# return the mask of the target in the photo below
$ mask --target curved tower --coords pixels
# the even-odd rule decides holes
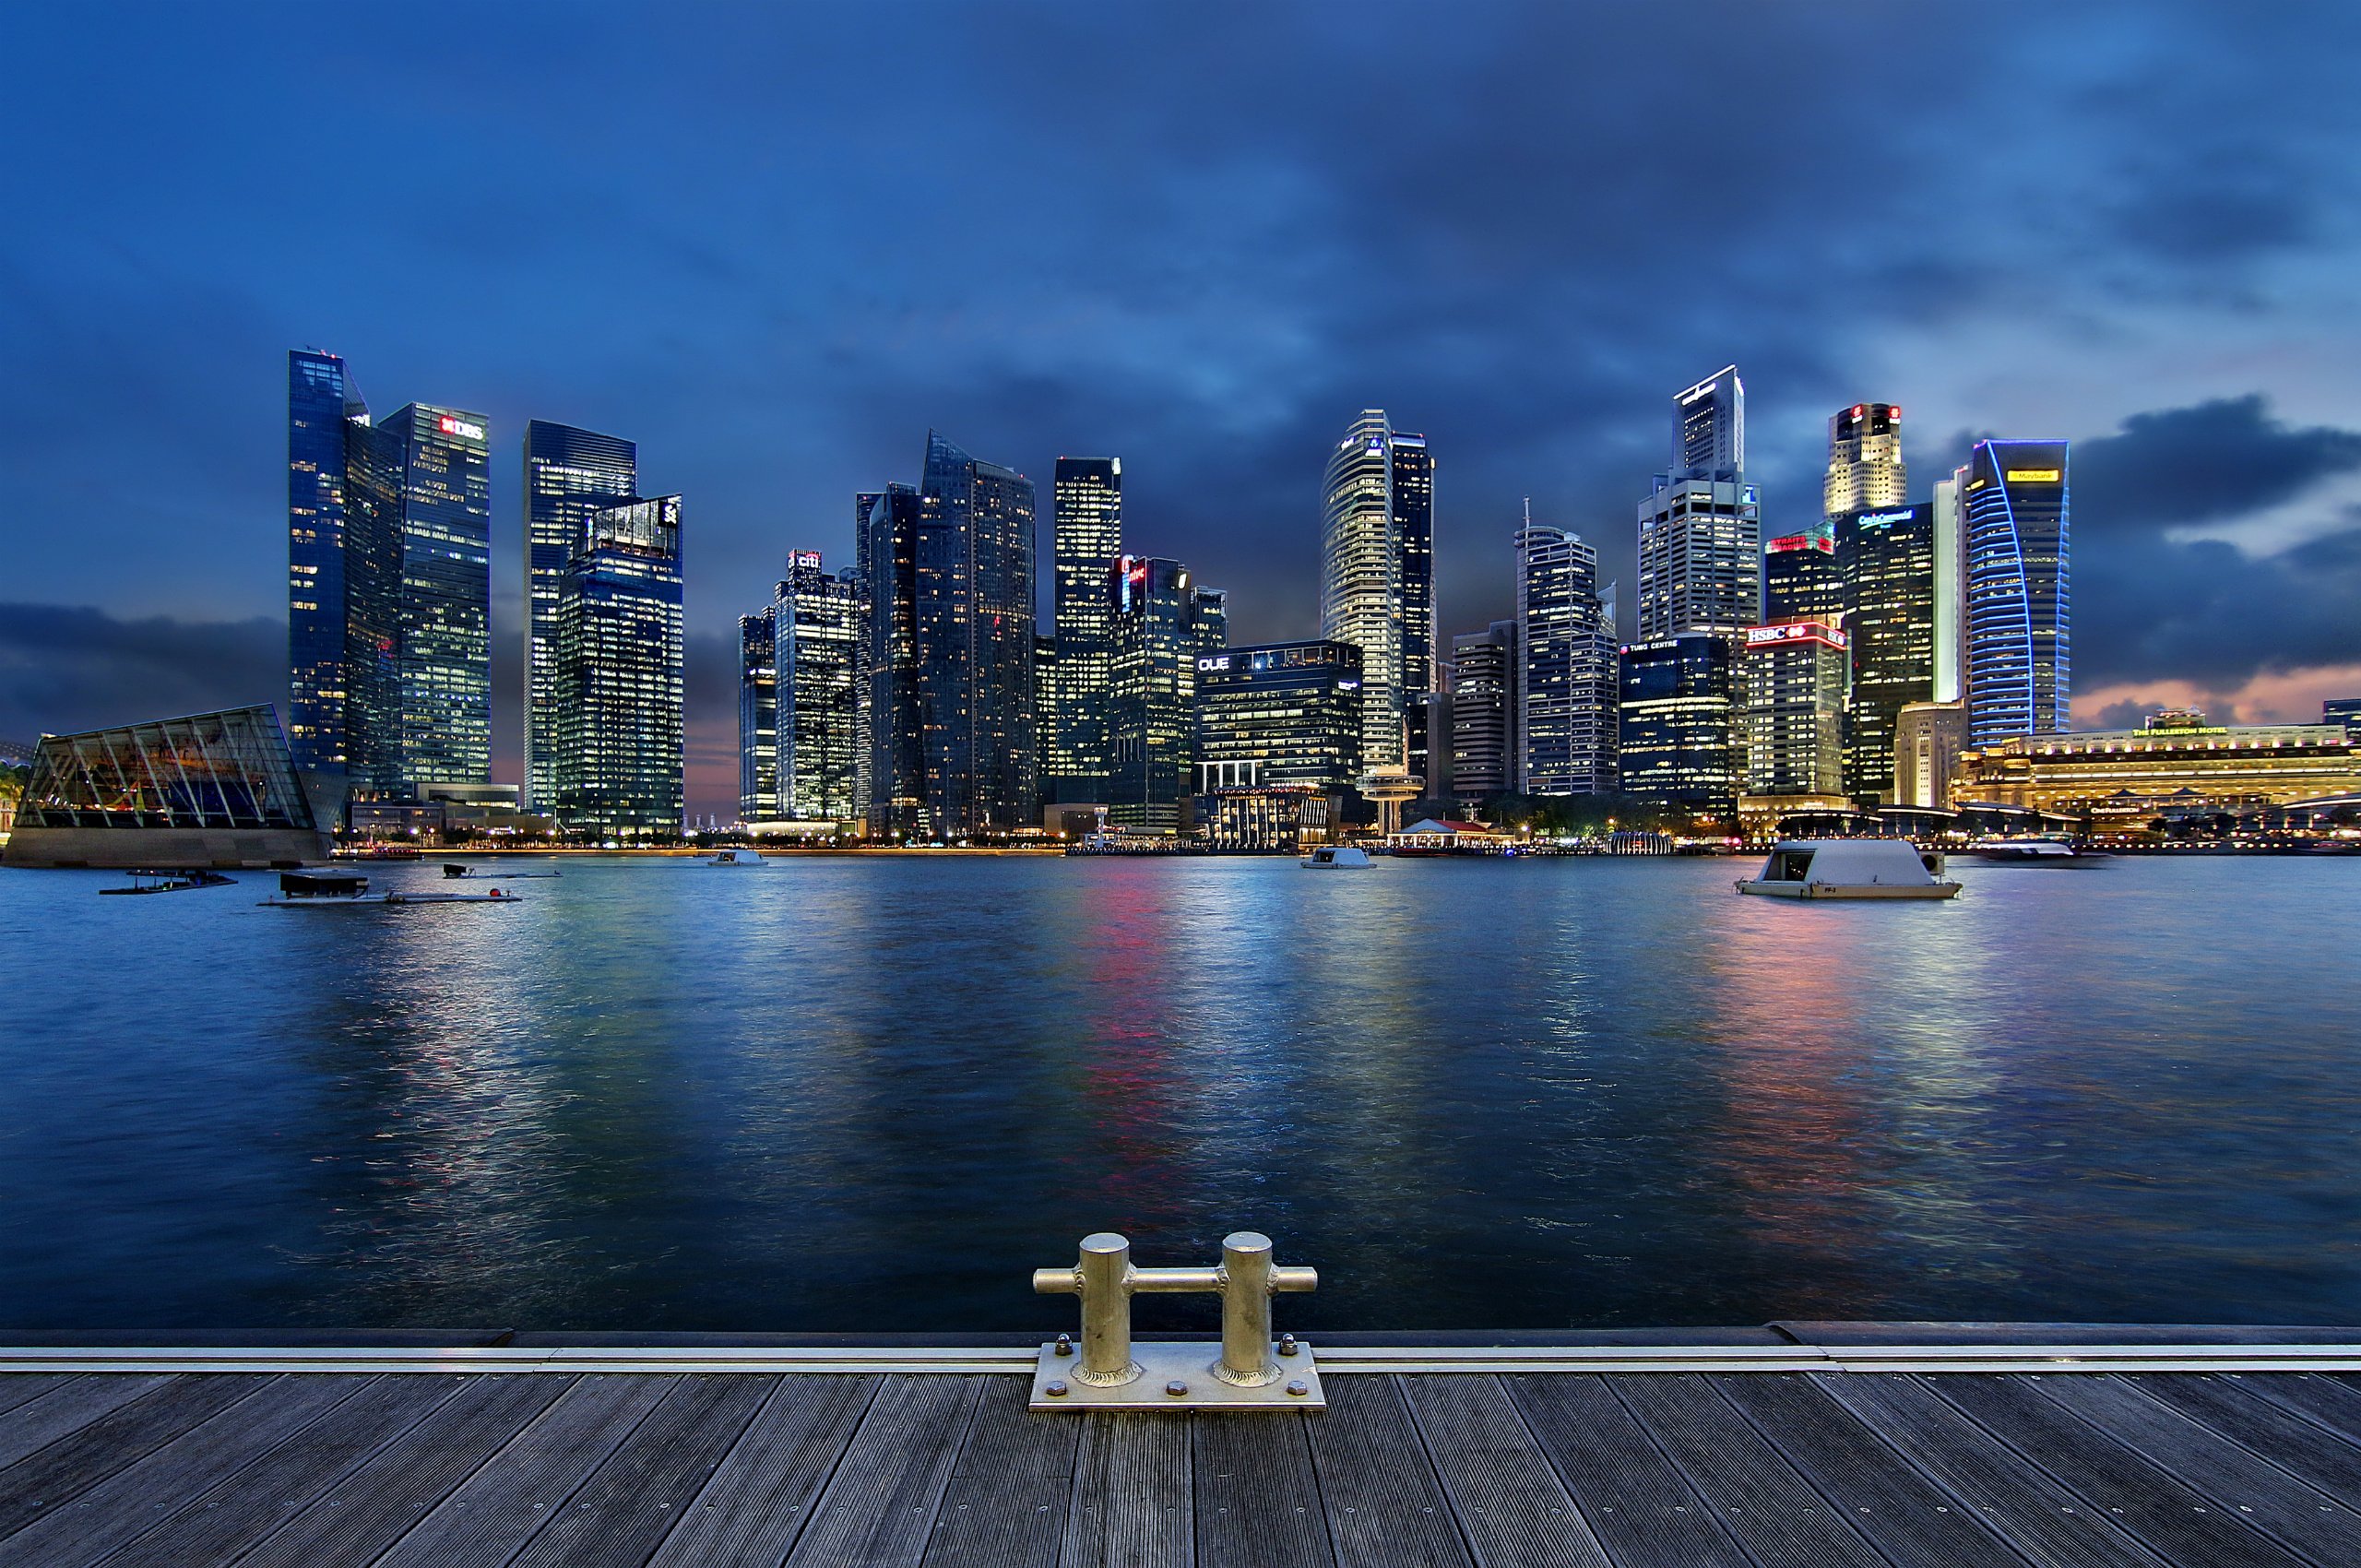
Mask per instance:
[[[1424,778],[1428,761],[1427,699],[1433,684],[1432,466],[1425,437],[1394,431],[1383,410],[1365,410],[1330,456],[1325,475],[1321,590],[1321,636],[1361,648],[1364,660],[1362,748],[1364,766],[1403,766]]]

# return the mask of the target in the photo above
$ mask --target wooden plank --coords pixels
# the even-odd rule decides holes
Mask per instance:
[[[1188,1568],[1195,1556],[1188,1417],[1142,1412],[1097,1412],[1085,1416],[1065,1533],[1059,1561],[1062,1568]]]
[[[0,1467],[13,1464],[59,1438],[102,1417],[168,1382],[168,1374],[77,1374],[0,1417]]]
[[[2361,1443],[2361,1393],[2338,1379],[2313,1374],[2272,1374],[2249,1378],[2250,1390],[2305,1416],[2350,1442]]]
[[[374,1380],[371,1379],[280,1378],[268,1381],[251,1396],[194,1427],[89,1490],[68,1506],[45,1510],[45,1516],[0,1541],[0,1565],[24,1564],[30,1568],[74,1568],[99,1560],[153,1526],[159,1510],[172,1510],[234,1477]]]
[[[2027,1557],[2046,1568],[2168,1568],[2163,1561],[2117,1527],[2114,1521],[1935,1396],[1925,1380],[1903,1374],[1809,1373],[1811,1382],[1851,1411],[1890,1445],[1905,1455]]]
[[[274,1380],[265,1375],[211,1375],[178,1377],[59,1438],[0,1471],[0,1537],[10,1535],[46,1516],[45,1512],[68,1506],[84,1492],[219,1412],[250,1396]]]
[[[1406,1402],[1455,1517],[1477,1559],[1491,1568],[1609,1568],[1610,1561],[1517,1412],[1499,1378],[1487,1374],[1408,1375],[1401,1380]]]
[[[305,1568],[368,1562],[396,1541],[513,1436],[566,1392],[575,1379],[563,1373],[485,1374],[469,1374],[453,1396],[340,1477],[236,1562],[243,1568]]]
[[[78,1374],[59,1372],[55,1373],[18,1373],[0,1375],[0,1414],[4,1414],[37,1396],[63,1384]]]
[[[1765,1568],[1884,1568],[1884,1559],[1747,1423],[1702,1374],[1615,1375],[1607,1380],[1724,1525]]]
[[[679,1381],[675,1377],[592,1373],[576,1380],[558,1399],[487,1457],[451,1492],[438,1501],[378,1561],[387,1568],[504,1562],[553,1519],[583,1483]]]
[[[1717,1390],[1754,1425],[1844,1517],[1897,1568],[2023,1568],[2026,1558],[1981,1523],[1979,1515],[1926,1476],[1826,1393],[1798,1374],[1722,1375],[1711,1379]]]
[[[2260,1392],[2277,1380],[2277,1374],[2142,1374],[2138,1384],[2142,1391],[2202,1420],[2208,1427],[2262,1455],[2296,1476],[2343,1499],[2361,1498],[2361,1448]]]
[[[232,1560],[376,1451],[456,1395],[468,1380],[450,1376],[397,1375],[364,1380],[361,1388],[320,1421],[207,1493],[192,1498],[102,1561],[115,1568],[228,1562]]]
[[[1624,1568],[1745,1562],[1745,1556],[1677,1466],[1667,1459],[1601,1375],[1589,1373],[1518,1374],[1503,1380],[1540,1446],[1604,1545]]]
[[[916,1563],[924,1550],[941,1499],[985,1380],[977,1376],[896,1374],[888,1376],[813,1511],[813,1516],[785,1562],[793,1568],[852,1568],[853,1564]]]
[[[925,1568],[1055,1568],[1065,1530],[1085,1420],[1029,1411],[1029,1382],[1016,1377],[988,1378],[938,1511],[935,1531],[924,1553]]]
[[[1928,1382],[1936,1393],[2080,1495],[2086,1506],[2104,1513],[2168,1562],[2235,1563],[2258,1568],[2295,1568],[2299,1560],[2240,1521],[2240,1515],[2221,1512],[2166,1471],[2076,1418],[2044,1395],[2038,1375],[2008,1374],[1937,1377]]]
[[[2361,1563],[2361,1515],[2325,1491],[2303,1482],[2259,1455],[2140,1391],[2135,1379],[2097,1375],[2031,1379],[2050,1400],[2176,1478],[2213,1509],[2265,1533],[2290,1550],[2325,1563]]]
[[[725,1373],[684,1376],[622,1443],[515,1559],[514,1568],[638,1568],[674,1526],[777,1384],[776,1377]]]
[[[1204,1412],[1191,1422],[1196,1562],[1206,1568],[1334,1568],[1335,1562],[1305,1430],[1307,1416],[1280,1413]]]
[[[654,1554],[650,1568],[776,1568],[808,1522],[810,1506],[833,1473],[881,1384],[876,1376],[799,1375],[784,1378]]]
[[[1310,1422],[1311,1453],[1340,1568],[1465,1568],[1471,1562],[1449,1504],[1412,1423],[1396,1378],[1389,1376],[1338,1377],[1327,1384],[1328,1410]]]

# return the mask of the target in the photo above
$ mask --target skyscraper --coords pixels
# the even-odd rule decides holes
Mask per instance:
[[[1359,774],[1364,655],[1356,645],[1333,641],[1300,641],[1226,648],[1199,657],[1198,775],[1200,790],[1292,789],[1316,792],[1347,790]]]
[[[1813,620],[1835,625],[1845,613],[1845,584],[1833,531],[1825,528],[1806,533],[1772,540],[1766,544],[1764,557],[1764,616],[1766,623],[1797,620]]]
[[[1465,800],[1476,801],[1518,789],[1522,747],[1518,728],[1520,668],[1517,621],[1494,621],[1485,632],[1456,635],[1453,640],[1452,719],[1452,770],[1448,793]]]
[[[531,810],[548,810],[553,799],[558,717],[555,624],[562,576],[582,539],[584,523],[592,512],[629,502],[636,496],[635,445],[632,441],[538,419],[528,423],[524,444],[523,494],[526,608],[523,802]]]
[[[556,624],[558,725],[552,778],[554,812],[564,827],[621,837],[670,837],[684,827],[683,653],[681,497],[668,494],[589,512],[561,578]]]
[[[1611,792],[1615,789],[1619,695],[1612,598],[1598,589],[1596,552],[1571,531],[1531,524],[1527,522],[1513,537],[1517,578],[1516,731],[1522,747],[1515,764],[1516,789],[1530,795],[1571,795]]]
[[[740,820],[748,823],[772,819],[777,813],[778,787],[777,734],[778,706],[777,652],[777,602],[755,613],[740,617]]]
[[[1844,581],[1844,627],[1851,644],[1852,686],[1846,707],[1844,790],[1864,804],[1891,803],[1895,787],[1895,747],[1897,717],[1905,706],[1936,700],[1938,559],[1934,507],[1926,504],[1847,513],[1837,518],[1837,552]]]
[[[1907,504],[1907,470],[1901,452],[1900,407],[1883,403],[1865,403],[1839,411],[1829,419],[1829,455],[1824,484],[1823,517],[1832,520],[1849,513],[1898,507]]]
[[[1105,797],[1109,820],[1117,826],[1164,832],[1179,829],[1182,800],[1192,792],[1195,764],[1198,661],[1224,642],[1221,596],[1201,594],[1180,562],[1124,556],[1112,563],[1106,586],[1112,610],[1109,737],[1111,764]]]
[[[1056,651],[1045,686],[1049,705],[1043,726],[1051,793],[1056,800],[1079,802],[1102,802],[1111,764],[1109,753],[1109,695],[1113,604],[1108,591],[1108,575],[1121,552],[1121,458],[1061,457],[1055,463],[1052,514]]]
[[[789,554],[788,577],[779,583],[770,616],[775,626],[776,757],[775,815],[790,820],[836,820],[855,815],[858,766],[856,659],[861,631],[862,595],[857,578],[825,573],[820,552],[796,552]]]
[[[1685,810],[1707,818],[1728,819],[1735,815],[1743,753],[1734,724],[1738,707],[1731,638],[1717,634],[1691,633],[1627,645],[1620,649],[1620,719],[1619,768],[1622,792],[1654,804]]]
[[[1744,390],[1734,365],[1680,393],[1676,399],[1673,470],[1655,476],[1651,494],[1639,505],[1639,576],[1638,636],[1645,641],[1704,631],[1733,639],[1762,620],[1760,520],[1756,491],[1744,480]]]
[[[1845,781],[1844,726],[1849,656],[1845,632],[1817,621],[1793,621],[1750,629],[1739,663],[1747,751],[1747,790],[1750,795],[1797,802],[1804,799],[1835,802]]]
[[[1361,647],[1365,659],[1363,764],[1370,768],[1404,763],[1419,775],[1429,765],[1425,699],[1433,688],[1432,460],[1424,437],[1394,432],[1383,410],[1366,410],[1331,455],[1325,474],[1321,599],[1322,636]]]
[[[1672,478],[1736,481],[1743,479],[1745,464],[1744,388],[1735,365],[1729,365],[1676,396],[1676,421]]]
[[[367,425],[367,407],[349,382],[341,358],[316,351],[295,350],[289,353],[290,684],[287,738],[297,768],[342,773],[348,765],[348,628],[350,617],[347,584],[348,425]]]
[[[1038,821],[1035,694],[1034,486],[1020,474],[975,458],[931,431],[920,488],[894,487],[859,498],[860,574],[871,608],[860,673],[869,692],[867,808],[872,833],[919,833],[948,840],[1005,831]]]
[[[1962,489],[1964,616],[1964,655],[1970,747],[1979,751],[2012,736],[2059,731],[2068,725],[2070,690],[2069,562],[2068,445],[2065,441],[1987,441],[1974,446]]]

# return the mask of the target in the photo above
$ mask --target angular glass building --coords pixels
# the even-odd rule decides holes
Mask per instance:
[[[378,765],[391,764],[391,777],[378,776],[379,788],[414,797],[434,783],[486,785],[490,780],[490,672],[488,446],[483,415],[412,403],[373,429],[370,504],[392,508],[390,547],[398,554],[392,618],[396,641],[391,746],[377,748]]]
[[[1178,831],[1183,802],[1193,790],[1200,659],[1225,641],[1226,621],[1221,597],[1194,588],[1189,571],[1175,560],[1120,556],[1109,571],[1107,591],[1112,613],[1109,727],[1110,770],[1106,781],[1107,819],[1116,826],[1156,832]]]
[[[524,802],[528,809],[546,810],[554,794],[559,713],[556,622],[563,576],[590,513],[626,503],[637,496],[636,445],[629,440],[538,419],[528,423],[524,447],[523,495],[526,601]]]
[[[1045,768],[1054,801],[1087,803],[1103,801],[1111,762],[1109,751],[1109,685],[1112,655],[1112,603],[1107,590],[1108,576],[1121,552],[1121,467],[1120,457],[1060,457],[1056,461],[1053,493],[1055,654],[1044,685],[1049,711],[1044,715]]]
[[[1622,792],[1649,802],[1718,819],[1735,817],[1741,756],[1735,727],[1738,697],[1731,641],[1718,634],[1696,633],[1626,645],[1620,650],[1619,774]]]
[[[289,353],[289,590],[290,675],[288,740],[298,768],[342,774],[348,763],[348,622],[347,542],[348,426],[366,427],[369,414],[340,358],[313,350]]]
[[[893,483],[881,492],[857,493],[855,524],[858,569],[867,593],[867,607],[856,659],[860,742],[856,786],[857,806],[872,838],[925,834],[926,780],[923,719],[919,704],[917,555],[920,497],[913,487]]]
[[[859,580],[848,573],[840,576],[825,572],[819,552],[794,552],[789,558],[789,576],[779,583],[770,619],[776,629],[773,687],[776,696],[776,780],[771,816],[799,820],[841,820],[855,816],[858,750],[857,659],[863,601]]]
[[[1518,588],[1517,731],[1521,743],[1515,787],[1524,793],[1558,796],[1612,792],[1616,787],[1619,693],[1612,597],[1599,591],[1596,551],[1569,531],[1529,524],[1513,537]]]
[[[1837,553],[1844,581],[1844,627],[1851,642],[1851,689],[1846,707],[1844,791],[1866,806],[1893,802],[1897,720],[1904,707],[1936,700],[1938,630],[1936,508],[1924,504],[1848,513],[1837,519]]]
[[[557,624],[559,726],[553,778],[555,815],[565,829],[620,838],[676,836],[684,826],[682,690],[683,652],[681,498],[671,494],[591,512],[561,580]]]
[[[2062,441],[1987,441],[1973,447],[1962,494],[1964,612],[1964,653],[1970,748],[1980,752],[2012,736],[2056,733],[2068,728],[2070,691],[2068,443]]]
[[[778,796],[777,739],[777,603],[757,613],[740,617],[741,671],[739,692],[740,821],[747,823],[770,820],[777,813]]]
[[[1365,410],[1330,456],[1325,476],[1320,612],[1322,636],[1362,648],[1366,671],[1362,758],[1372,768],[1402,763],[1422,778],[1429,764],[1426,707],[1434,685],[1432,457],[1424,436],[1394,432],[1383,410]]]
[[[303,786],[275,711],[266,705],[41,740],[5,853],[7,865],[174,869],[297,864],[326,859],[333,844]]]

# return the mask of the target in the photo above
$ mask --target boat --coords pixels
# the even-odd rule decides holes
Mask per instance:
[[[1366,849],[1354,846],[1320,846],[1300,859],[1299,865],[1308,869],[1368,869],[1374,862]]]
[[[134,879],[131,886],[100,888],[101,896],[136,896],[234,885],[236,880],[208,870],[130,870],[127,874]]]
[[[1982,861],[1998,865],[2031,865],[2073,867],[2088,867],[2105,863],[2113,858],[2105,853],[2079,849],[2066,840],[2051,838],[1994,838],[1973,841],[1962,852]]]
[[[722,849],[704,863],[709,866],[762,866],[767,863],[761,855],[752,850]]]
[[[1960,883],[1942,879],[1943,857],[1939,851],[1921,850],[1904,839],[1790,840],[1777,844],[1755,878],[1738,880],[1734,885],[1738,893],[1797,898],[1896,898],[1949,899],[1961,892]]]
[[[532,872],[489,871],[457,862],[444,862],[443,873],[445,879],[504,880],[552,879],[563,875],[560,871]]]
[[[261,900],[258,907],[292,908],[375,908],[461,903],[518,903],[518,897],[495,887],[482,893],[435,892],[424,893],[389,892],[371,894],[367,876],[342,873],[290,873],[281,874],[281,895]]]
[[[336,852],[337,859],[378,861],[416,861],[421,858],[421,851],[412,846],[374,843],[364,846],[340,849]]]

